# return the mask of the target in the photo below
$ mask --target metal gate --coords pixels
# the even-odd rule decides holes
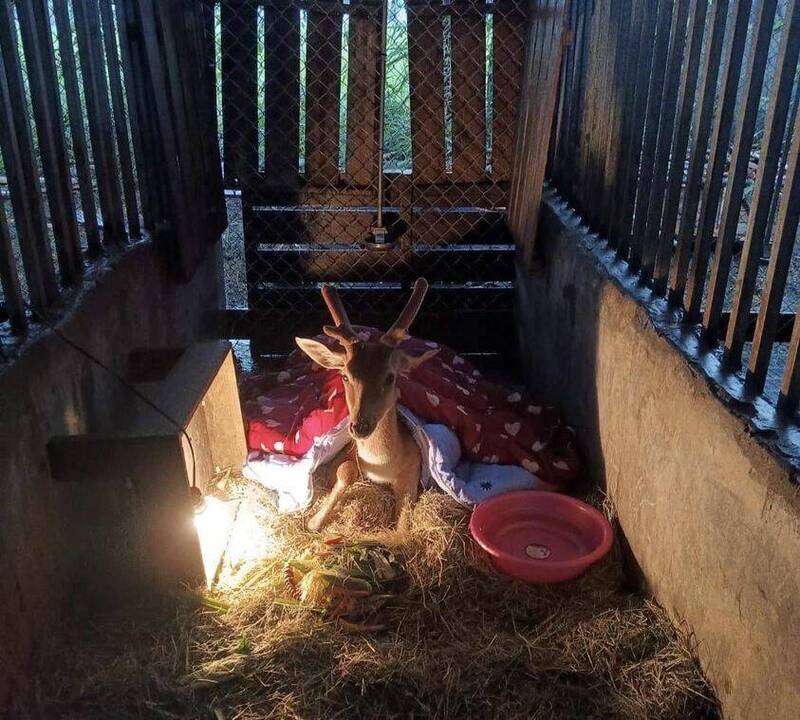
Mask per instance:
[[[229,335],[250,338],[254,357],[289,351],[295,334],[318,332],[324,315],[319,289],[322,283],[335,283],[358,324],[385,324],[397,311],[415,277],[426,276],[432,287],[415,330],[475,354],[502,352],[513,335],[511,322],[514,248],[505,227],[526,19],[525,0],[387,0],[383,179],[392,248],[380,250],[367,249],[379,197],[380,110],[383,32],[382,0],[226,0],[214,4],[214,36],[220,145],[226,187],[241,192],[246,306],[227,309]]]

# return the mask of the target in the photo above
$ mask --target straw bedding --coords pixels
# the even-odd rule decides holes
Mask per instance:
[[[713,699],[692,655],[689,642],[675,631],[659,607],[623,591],[618,559],[613,555],[576,582],[553,588],[528,587],[494,573],[476,550],[467,530],[468,512],[440,493],[424,493],[414,509],[409,530],[401,534],[386,528],[392,510],[389,494],[373,485],[353,486],[337,521],[328,531],[353,538],[374,538],[391,548],[403,562],[408,575],[405,592],[380,612],[385,631],[349,635],[315,611],[274,602],[286,596],[283,562],[318,540],[304,532],[301,518],[277,516],[266,507],[261,522],[276,536],[272,556],[249,568],[238,585],[206,595],[193,592],[169,611],[144,608],[74,627],[52,643],[26,705],[32,718],[208,718],[215,720],[273,718],[478,718],[687,720],[718,717]]]

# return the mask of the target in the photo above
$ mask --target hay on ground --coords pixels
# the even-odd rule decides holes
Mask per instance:
[[[407,590],[381,613],[385,632],[350,635],[319,614],[275,601],[286,597],[283,569],[286,560],[299,554],[319,537],[307,534],[301,518],[263,513],[276,540],[271,555],[252,567],[236,587],[187,600],[170,613],[128,612],[66,633],[50,650],[29,702],[31,716],[53,718],[209,718],[213,720],[250,720],[266,718],[480,718],[686,720],[716,717],[715,705],[685,638],[678,635],[660,608],[622,590],[618,559],[612,555],[578,581],[554,588],[525,586],[497,574],[474,546],[467,528],[469,513],[440,492],[425,492],[413,510],[410,529],[402,534],[386,527],[392,515],[391,498],[380,487],[361,485],[352,488],[329,534],[377,540],[396,551],[408,574]]]

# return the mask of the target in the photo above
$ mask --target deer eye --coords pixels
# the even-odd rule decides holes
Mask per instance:
[[[395,379],[395,375],[393,373],[389,373],[386,377],[385,379],[385,383],[387,386],[393,384]]]
[[[349,384],[350,381],[347,375],[343,373],[341,374],[342,380],[345,384]]]

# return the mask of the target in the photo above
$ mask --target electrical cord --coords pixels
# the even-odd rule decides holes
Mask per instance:
[[[129,391],[172,425],[181,433],[186,440],[189,448],[192,463],[191,478],[191,488],[193,504],[198,505],[202,503],[202,496],[196,485],[196,458],[192,440],[185,428],[168,413],[151,400],[121,375],[90,352],[64,334],[45,316],[39,311],[31,310],[36,319],[49,328],[55,336],[114,378]]]

